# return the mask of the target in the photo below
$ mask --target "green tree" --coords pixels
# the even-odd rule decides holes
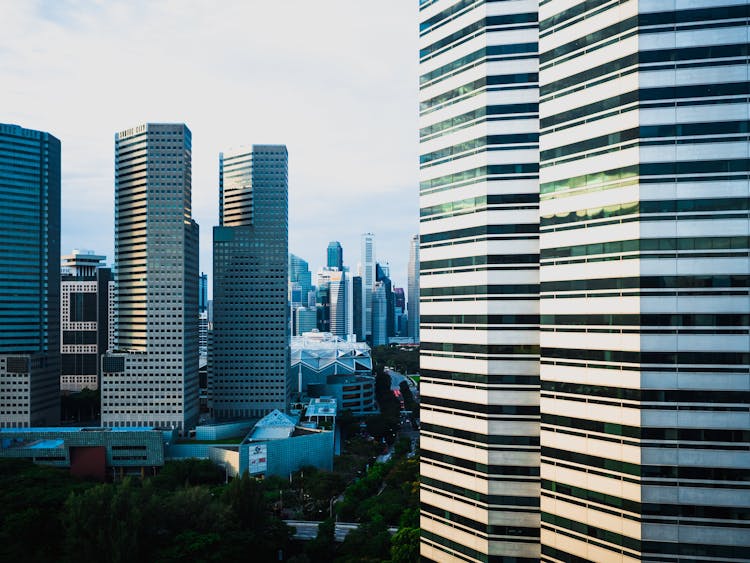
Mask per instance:
[[[419,559],[419,540],[420,532],[419,528],[403,528],[398,530],[396,534],[391,539],[391,548],[390,552],[391,558],[391,563],[416,563]]]
[[[318,527],[318,532],[315,539],[308,542],[305,551],[309,559],[313,563],[327,563],[332,561],[336,548],[335,537],[335,523],[333,519],[327,518],[320,523]]]

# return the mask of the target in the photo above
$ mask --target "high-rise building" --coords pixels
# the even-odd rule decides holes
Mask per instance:
[[[408,336],[412,338],[416,344],[419,342],[419,235],[415,235],[411,238],[408,267],[407,307],[408,327]]]
[[[376,281],[375,274],[375,241],[373,233],[365,233],[361,235],[361,272],[363,293],[364,297],[363,308],[364,308],[363,315],[365,339],[369,339],[372,333],[372,293]]]
[[[342,339],[346,337],[347,331],[346,323],[347,311],[346,278],[345,273],[336,268],[328,267],[324,267],[319,270],[317,276],[317,286],[321,296],[321,305],[327,313],[327,323],[321,329],[326,329],[322,332],[329,332]]]
[[[60,416],[60,244],[61,142],[49,133],[22,128],[16,125],[0,124],[0,249],[0,375],[0,427],[23,427],[58,424]]]
[[[288,152],[284,145],[255,145],[220,155],[220,225],[214,228],[214,250],[212,358],[209,397],[211,413],[218,418],[262,416],[274,409],[287,410],[291,391],[288,375],[289,355],[289,308],[287,304],[289,271],[288,236]]]
[[[87,388],[93,390],[98,389],[102,355],[107,351],[109,344],[110,323],[109,286],[112,279],[111,270],[105,266],[105,256],[97,255],[90,251],[81,251],[76,249],[69,255],[62,257],[61,289],[61,368],[60,389],[64,392],[77,392]]]
[[[392,283],[389,274],[389,266],[387,263],[383,265],[379,263],[376,263],[376,282],[382,282],[384,289],[384,293],[386,301],[386,333],[387,337],[392,337],[395,333],[395,312],[394,297],[392,289]],[[377,321],[373,320],[373,324]]]
[[[591,2],[554,0],[540,5],[541,251],[542,558],[546,561],[750,561],[748,477],[750,473],[750,336],[749,245],[748,39],[750,2],[732,0]]]
[[[199,270],[198,265],[199,226],[191,217],[191,133],[185,124],[146,123],[115,134],[115,240],[116,324],[114,349],[102,358],[101,396],[102,400],[102,425],[113,427],[144,425],[174,428],[183,433],[197,423],[199,408],[198,337]]]
[[[387,322],[388,318],[387,313],[388,303],[386,295],[386,284],[382,281],[377,281],[372,292],[372,346],[380,346],[388,344],[388,327]]]
[[[352,276],[351,292],[352,298],[352,334],[354,334],[357,342],[362,342],[365,340],[364,325],[363,316],[364,318],[364,298],[362,286],[362,276]]]
[[[531,0],[472,2],[441,0],[420,3],[420,198],[421,386],[421,552],[424,560],[532,562],[540,559],[538,312],[538,82],[537,1]]]
[[[443,561],[575,561],[748,562],[750,540],[745,523],[750,502],[744,483],[750,473],[748,401],[750,394],[750,261],[747,38],[749,1],[731,0],[601,2],[556,0],[539,3],[539,160],[532,162],[536,107],[536,2],[487,2],[478,7],[460,1],[421,2],[422,120],[421,246],[422,410],[422,558]],[[483,348],[492,353],[517,354],[515,363],[488,363],[485,377],[456,364],[459,352],[480,360]],[[535,439],[533,339],[540,321],[540,437]],[[536,163],[539,167],[540,239],[535,239],[533,184]],[[473,192],[477,184],[507,187],[506,191]],[[487,256],[471,251],[476,241],[486,241]],[[512,239],[517,258],[512,260],[503,241]],[[461,316],[447,309],[454,300],[464,308]],[[435,350],[443,352],[442,367],[434,365]],[[533,295],[538,292],[540,317],[535,316]],[[516,264],[499,278],[491,272]],[[515,472],[517,487],[505,488]],[[517,182],[497,182],[515,173]],[[450,321],[452,333],[439,326]],[[482,400],[485,410],[472,410]]]
[[[327,267],[332,268],[336,268],[341,271],[343,271],[343,250],[340,242],[336,241],[332,241],[328,244],[327,251]]]
[[[289,256],[289,281],[300,284],[304,302],[307,302],[307,295],[312,289],[312,273],[310,272],[308,262],[300,257],[290,253]]]

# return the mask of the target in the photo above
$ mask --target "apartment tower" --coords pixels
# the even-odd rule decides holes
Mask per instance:
[[[538,260],[538,87],[537,2],[422,0],[420,4],[420,239],[421,440],[421,555],[425,561],[540,561]]]
[[[198,253],[199,229],[191,214],[191,133],[185,124],[147,123],[116,133],[115,141],[115,346],[102,360],[101,394],[102,400],[102,426],[117,427],[143,425],[173,428],[183,433],[197,424],[199,405],[198,349],[198,306],[199,284]]]
[[[60,415],[60,245],[61,145],[59,140],[50,134],[9,124],[0,124],[0,255],[0,381],[0,427],[12,428],[58,424]]]
[[[287,410],[291,391],[289,376],[289,329],[288,278],[290,257],[288,253],[288,154],[285,145],[254,145],[248,148],[222,153],[219,158],[220,176],[219,193],[220,225],[213,229],[214,271],[212,365],[211,385],[209,389],[209,409],[216,418],[225,418],[262,416],[274,409]]]

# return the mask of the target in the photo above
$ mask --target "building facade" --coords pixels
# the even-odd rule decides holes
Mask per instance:
[[[0,256],[0,372],[0,427],[22,427],[59,423],[60,411],[59,395],[60,361],[60,244],[61,142],[49,133],[22,128],[16,125],[0,124]]]
[[[750,531],[747,527],[750,423],[749,251],[748,32],[748,1],[700,0],[695,2],[631,1],[604,4],[553,0],[540,6],[541,246],[542,558],[549,561],[750,561]]]
[[[199,408],[198,331],[199,271],[198,266],[198,226],[191,216],[191,133],[185,124],[146,123],[115,134],[115,341],[113,350],[102,358],[101,394],[102,400],[102,425],[112,427],[149,426],[171,428],[183,433],[197,424]]]
[[[420,2],[420,263],[421,461],[421,553],[424,561],[540,561],[538,271],[538,79],[537,2],[532,0],[474,2],[441,0]]]
[[[415,343],[419,343],[419,235],[414,235],[410,242],[410,246],[407,278],[407,302],[408,336],[412,338]]]
[[[284,145],[254,145],[250,148],[220,154],[220,226],[214,227],[213,238],[214,253],[212,357],[209,396],[210,412],[217,418],[262,416],[274,409],[287,410],[291,391],[288,379],[289,346],[288,267],[288,152]]]
[[[74,249],[73,253],[62,258],[61,289],[61,367],[60,388],[61,392],[78,392],[86,388],[93,390],[98,389],[102,355],[108,350],[110,329],[109,285],[112,280],[111,270],[104,265],[105,256]]]

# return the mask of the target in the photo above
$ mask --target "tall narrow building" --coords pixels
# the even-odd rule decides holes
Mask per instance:
[[[198,252],[199,230],[191,215],[191,133],[185,124],[146,123],[115,134],[115,346],[102,360],[101,396],[102,404],[102,425],[111,427],[141,425],[175,428],[183,433],[197,424],[199,407],[198,346],[198,308],[199,286]]]
[[[60,247],[61,143],[53,135],[8,124],[0,124],[0,428],[58,425],[60,416]]]
[[[363,295],[363,330],[366,340],[370,340],[372,333],[372,292],[375,286],[376,278],[375,239],[373,233],[365,233],[361,235],[361,263],[360,261]]]
[[[250,148],[223,153],[219,156],[220,174],[220,225],[213,229],[214,264],[213,293],[212,373],[209,394],[209,408],[214,417],[221,418],[262,416],[274,409],[287,410],[291,392],[289,376],[289,309],[287,305],[289,256],[288,251],[288,152],[284,145],[254,145]]]
[[[408,332],[407,336],[411,337],[415,343],[419,343],[420,338],[419,331],[419,235],[414,235],[410,242],[409,263],[408,261],[407,312]]]
[[[537,2],[532,0],[472,2],[451,0],[424,0],[420,2],[420,175],[421,411],[421,556],[426,561],[469,561],[538,562],[540,557],[539,464],[538,286],[538,79]]]
[[[111,271],[104,262],[107,256],[95,254],[91,251],[82,251],[77,249],[62,258],[61,291],[61,369],[60,388],[62,392],[78,392],[87,388],[91,390],[98,389],[102,355],[108,350],[110,317],[109,296],[109,285],[112,279]]]
[[[541,230],[542,555],[543,561],[750,561],[750,490],[750,347],[749,156],[748,0],[731,0],[591,2],[552,0],[540,6]]]

